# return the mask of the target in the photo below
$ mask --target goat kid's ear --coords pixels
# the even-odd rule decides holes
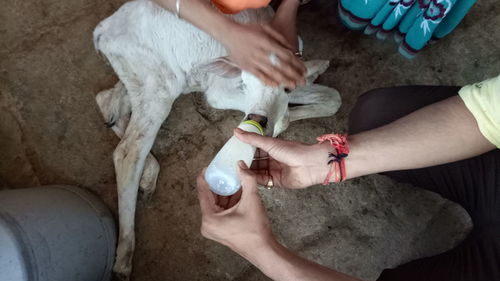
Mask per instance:
[[[318,78],[316,77],[322,74],[328,69],[329,65],[329,61],[327,60],[308,60],[310,61],[305,61],[304,63],[307,69],[306,78],[309,78],[314,77],[314,79]]]
[[[207,63],[202,64],[197,67],[200,72],[210,73],[226,78],[233,78],[237,77],[241,75],[241,69],[228,58],[230,57],[220,57]]]
[[[304,63],[307,69],[306,77],[306,85],[310,85],[314,83],[314,82],[318,77],[320,75],[326,71],[328,69],[329,65],[329,61],[327,60],[308,60],[310,61],[305,61]]]

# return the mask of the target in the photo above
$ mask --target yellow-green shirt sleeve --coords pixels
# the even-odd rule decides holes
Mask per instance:
[[[477,83],[463,87],[459,92],[459,94],[466,106],[474,116],[481,132],[488,141],[500,148],[500,76]]]

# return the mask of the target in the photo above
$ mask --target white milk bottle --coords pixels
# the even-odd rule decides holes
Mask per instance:
[[[239,160],[243,160],[249,168],[253,160],[256,148],[239,140],[234,136],[232,136],[221,149],[209,165],[205,173],[205,179],[209,185],[210,189],[216,194],[224,196],[229,196],[235,194],[239,189],[241,184],[238,172],[237,164]],[[253,120],[246,120],[237,127],[245,131],[257,133],[263,135],[264,131],[263,127],[257,122]]]

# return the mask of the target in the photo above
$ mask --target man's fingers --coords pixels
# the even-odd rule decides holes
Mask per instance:
[[[259,148],[263,150],[268,153],[274,146],[278,144],[281,140],[274,138],[260,135],[255,133],[247,132],[238,128],[237,127],[234,131],[234,135],[240,140],[251,145]]]
[[[269,167],[269,163],[270,157],[268,153],[258,148],[257,148],[250,168],[252,171],[267,170]]]
[[[275,40],[281,44],[282,46],[283,47],[291,51],[295,50],[295,48],[283,35],[278,32],[273,28],[269,25],[263,25],[263,29]]]
[[[280,46],[273,47],[270,52],[268,48],[264,48],[265,50],[266,59],[268,60],[268,56],[272,53],[276,54],[280,60],[280,68],[274,71],[275,72],[281,73],[282,76],[286,76],[287,80],[276,80],[282,82],[288,86],[290,80],[294,82],[294,84],[301,84],[305,83],[304,77],[307,70],[302,60],[301,60],[293,54],[296,50],[296,47],[286,40],[286,38],[281,34],[268,25],[264,25],[263,27],[266,32],[276,41],[282,45]],[[268,75],[271,75],[269,71],[269,66],[266,66],[264,70]],[[262,64],[260,68],[264,68]]]
[[[224,196],[216,195],[215,204],[223,209],[227,209],[229,207],[227,207],[229,203],[229,196]]]
[[[270,60],[269,55],[266,55],[258,60],[259,64],[259,69],[264,73],[275,81],[279,81],[281,85],[290,88],[295,88],[296,84],[296,80],[298,73],[290,68],[292,67],[285,65],[281,62],[277,65],[273,65]]]
[[[200,202],[200,206],[202,213],[202,215],[208,215],[214,213],[216,210],[215,199],[212,192],[210,190],[207,183],[204,178],[205,170],[207,169],[204,169],[200,174],[197,179],[197,183],[198,197]]]
[[[271,176],[268,171],[267,173],[257,173],[255,178],[258,184],[258,185],[262,186],[266,186],[271,178],[273,176]],[[274,182],[274,179],[273,180]]]
[[[307,70],[303,62],[287,49],[278,46],[271,49],[264,49],[256,55],[254,59],[256,62],[259,69],[268,76],[285,85],[285,86],[289,86],[290,82],[296,83],[297,82],[304,82],[304,77]],[[275,55],[277,59],[274,63],[271,59],[271,55]]]
[[[248,71],[251,72],[253,74],[261,81],[266,85],[270,87],[277,87],[279,86],[279,82],[268,75],[263,71],[260,69],[256,68]]]
[[[248,195],[253,193],[257,193],[257,183],[255,178],[255,174],[250,170],[244,162],[240,160],[238,163],[239,169],[239,174],[241,182],[242,188],[242,198],[248,197]]]
[[[254,170],[252,171],[256,174],[255,176],[256,182],[257,180],[258,185],[265,187],[269,184],[271,179],[272,181],[272,185],[275,187],[282,187],[281,180],[280,182],[281,176],[281,171],[277,169],[274,167],[270,167],[269,169],[263,170]],[[276,165],[272,165],[270,166],[274,166]]]
[[[229,209],[236,205],[240,200],[241,198],[242,191],[241,188],[238,192],[233,195],[229,197],[228,207],[227,208]]]
[[[291,51],[284,49],[276,49],[276,54],[279,59],[280,63],[280,71],[284,72],[287,76],[293,79],[293,81],[303,83],[305,79],[304,77],[306,73],[307,69],[302,61],[294,55]]]

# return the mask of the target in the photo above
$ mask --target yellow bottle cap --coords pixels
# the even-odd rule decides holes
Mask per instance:
[[[245,120],[247,121],[243,121],[242,124],[249,124],[254,126],[258,129],[262,136],[263,135],[265,134],[264,129],[261,125],[261,124],[256,121],[252,120]]]

